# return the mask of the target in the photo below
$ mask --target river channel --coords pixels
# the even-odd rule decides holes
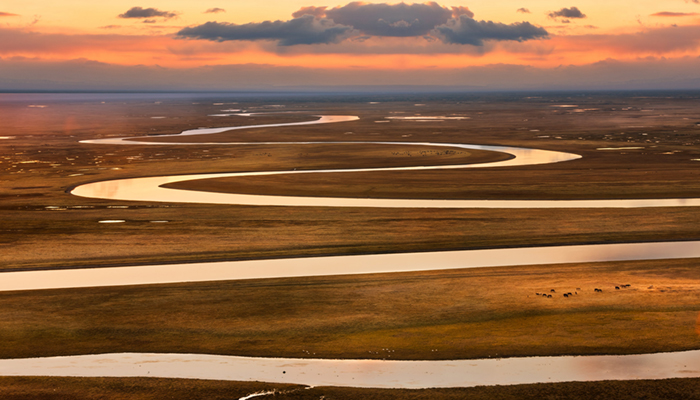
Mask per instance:
[[[541,357],[475,360],[429,361],[286,359],[183,354],[109,354],[6,360],[0,360],[0,375],[93,376],[139,376],[233,380],[251,380],[318,385],[396,388],[459,387],[526,383],[623,379],[656,379],[676,377],[700,377],[700,351],[617,356]],[[641,243],[543,247],[286,259],[48,271],[9,272],[1,274],[0,291],[69,288],[226,280],[417,271],[433,269],[474,268],[500,266],[700,257],[700,242]],[[481,164],[411,167],[289,171],[267,171],[151,177],[95,182],[76,187],[71,193],[78,196],[116,200],[251,205],[354,207],[504,208],[672,207],[683,206],[700,206],[700,199],[580,200],[555,201],[443,200],[324,198],[246,195],[179,190],[161,187],[168,183],[210,178],[288,174],[429,170],[533,165],[576,160],[581,157],[575,154],[517,147],[438,143],[370,142],[378,145],[396,144],[447,147],[505,152],[513,156],[509,160]],[[234,130],[356,121],[355,116],[322,116],[318,120],[293,123],[190,130],[177,135],[202,135]],[[144,142],[134,138],[85,140],[85,144],[152,145],[167,146],[188,144]],[[209,145],[231,145],[266,144],[230,142]],[[330,142],[283,142],[290,145]],[[366,142],[331,142],[338,143],[370,143]]]

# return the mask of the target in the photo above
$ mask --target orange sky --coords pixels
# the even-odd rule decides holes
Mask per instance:
[[[619,1],[578,0],[575,4],[546,0],[459,1],[421,4],[433,10],[467,9],[473,19],[463,20],[456,13],[427,30],[399,31],[429,17],[423,12],[403,15],[397,3],[390,3],[385,14],[349,15],[352,10],[376,10],[368,6],[386,4],[381,2],[351,3],[312,3],[293,0],[237,1],[149,1],[133,11],[134,3],[121,1],[99,2],[83,0],[67,0],[63,2],[4,0],[0,6],[0,57],[6,62],[17,61],[43,63],[81,60],[126,67],[138,65],[176,69],[255,64],[283,67],[341,69],[434,71],[495,65],[513,65],[544,69],[562,66],[583,66],[611,60],[633,63],[651,59],[684,59],[700,57],[700,3],[693,0],[640,1],[635,4]],[[306,16],[313,26],[305,31],[295,31],[293,13],[308,6],[326,7],[327,15]],[[199,29],[209,21],[217,23],[215,28],[228,30],[224,37],[183,35],[182,28]],[[277,21],[289,30],[279,32],[270,30],[262,21]],[[337,28],[343,34],[318,37]],[[527,23],[527,32],[522,36],[522,23]],[[284,42],[298,33],[300,38]],[[454,30],[456,39],[448,36]]]

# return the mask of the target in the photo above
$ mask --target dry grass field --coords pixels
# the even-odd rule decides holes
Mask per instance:
[[[571,152],[584,156],[581,160],[540,166],[421,172],[354,173],[243,178],[181,183],[179,188],[244,193],[400,198],[533,199],[700,197],[700,104],[695,97],[550,96],[536,99],[476,96],[464,98],[383,99],[380,105],[363,98],[288,102],[286,109],[301,114],[267,114],[248,117],[206,117],[225,108],[203,101],[77,102],[47,102],[45,108],[29,107],[31,101],[0,104],[0,116],[5,123],[0,138],[0,219],[0,266],[4,271],[177,262],[574,244],[700,239],[700,218],[694,208],[614,209],[579,210],[375,209],[256,207],[111,201],[73,197],[65,192],[81,183],[127,177],[213,172],[427,165],[482,162],[503,159],[503,155],[477,151],[437,152],[428,147],[355,144],[323,145],[199,145],[185,146],[77,144],[77,140],[150,134],[155,142],[371,141],[503,144]],[[583,354],[617,354],[700,349],[699,261],[694,259],[500,268],[391,274],[0,293],[0,358],[126,351],[183,352],[261,356],[306,357],[304,350],[329,358],[382,358],[369,352],[390,347],[399,359],[438,359]],[[618,398],[697,398],[697,380],[591,383],[421,391],[389,391],[329,388],[293,391],[281,398],[602,398],[611,392]],[[281,385],[176,381],[2,378],[0,384],[13,398],[48,398],[47,388],[60,387],[61,398],[92,399],[100,387],[107,398],[158,398],[159,393],[206,393],[198,398],[221,398],[231,385],[242,395]],[[202,137],[158,138],[184,129],[302,121],[319,114],[359,115],[360,121],[314,126],[245,130]],[[470,118],[427,122],[386,118],[418,115]],[[579,292],[574,297],[545,299],[534,293],[551,290]],[[257,99],[236,106],[265,112],[270,102]],[[124,224],[99,224],[104,219],[126,220]],[[630,289],[614,290],[618,284],[631,284]]]

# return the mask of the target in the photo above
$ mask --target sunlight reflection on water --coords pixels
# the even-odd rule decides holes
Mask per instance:
[[[0,360],[0,375],[132,377],[143,376],[154,377],[277,382],[322,386],[338,386],[394,388],[469,387],[484,385],[506,385],[548,382],[589,381],[642,379],[660,379],[676,377],[700,377],[700,351],[617,356],[570,356],[438,361],[338,360],[265,358],[185,354],[151,354],[129,353],[5,360]]]

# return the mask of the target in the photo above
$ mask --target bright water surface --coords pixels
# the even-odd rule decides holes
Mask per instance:
[[[182,378],[290,383],[317,386],[342,386],[388,388],[469,387],[485,385],[502,385],[550,382],[652,379],[683,377],[700,377],[700,351],[619,356],[572,356],[439,361],[339,360],[266,358],[184,354],[152,354],[130,353],[7,360],[0,360],[0,375],[142,377]]]

